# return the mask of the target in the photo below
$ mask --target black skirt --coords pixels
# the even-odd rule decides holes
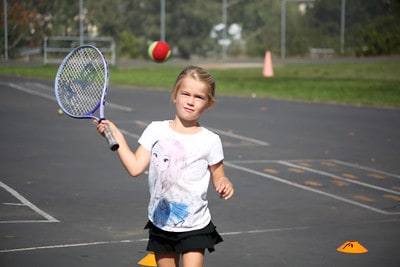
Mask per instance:
[[[148,240],[147,250],[156,253],[175,253],[179,254],[195,250],[201,250],[208,249],[209,252],[213,252],[215,250],[213,246],[223,241],[222,237],[218,233],[214,224],[211,221],[205,228],[186,232],[171,232],[162,230],[158,228],[152,223],[150,221],[146,224],[145,229],[149,229],[149,242]]]

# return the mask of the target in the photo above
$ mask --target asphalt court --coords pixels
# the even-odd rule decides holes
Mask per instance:
[[[235,184],[236,194],[232,200],[225,202],[218,200],[216,194],[209,193],[211,211],[225,242],[218,246],[216,252],[206,256],[206,266],[397,266],[400,232],[400,200],[399,139],[399,111],[329,105],[286,102],[247,98],[219,97],[216,109],[204,114],[204,125],[219,134],[224,145],[227,174]],[[3,150],[0,178],[0,266],[26,266],[32,263],[37,266],[138,266],[137,261],[146,255],[145,247],[147,235],[143,228],[147,199],[146,179],[135,180],[127,176],[113,153],[108,151],[103,139],[97,135],[88,121],[73,120],[56,114],[56,105],[51,81],[47,81],[2,77],[0,84],[0,115],[5,127],[1,137]],[[111,88],[106,114],[120,126],[130,144],[134,146],[146,125],[152,120],[171,117],[172,112],[168,92],[137,90],[122,88]],[[357,239],[370,250],[364,254],[337,253],[336,248],[349,239]],[[354,120],[345,120],[350,111]],[[30,131],[29,139],[25,131]]]

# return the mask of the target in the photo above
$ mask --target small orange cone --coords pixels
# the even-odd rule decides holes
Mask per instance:
[[[273,77],[274,75],[270,51],[266,51],[265,56],[263,72],[263,76],[266,77]]]
[[[357,241],[347,241],[338,248],[337,249],[338,252],[351,253],[365,253],[369,251],[364,247]]]
[[[137,263],[140,265],[145,266],[151,266],[156,267],[157,265],[155,258],[154,253],[151,252],[149,253]]]

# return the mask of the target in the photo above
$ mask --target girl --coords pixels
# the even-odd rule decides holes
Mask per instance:
[[[216,190],[224,200],[232,197],[234,193],[233,185],[225,175],[223,161],[223,151],[220,136],[199,125],[199,119],[204,111],[212,107],[215,102],[215,82],[212,76],[202,68],[194,66],[188,66],[178,75],[172,92],[171,99],[175,105],[176,111],[174,120],[155,121],[148,125],[139,139],[139,145],[135,153],[130,149],[123,135],[113,123],[104,119],[97,127],[100,134],[104,135],[104,124],[109,126],[120,146],[117,152],[120,159],[129,174],[135,177],[141,174],[149,167],[149,173],[148,180],[149,184],[150,198],[148,209],[148,222],[145,227],[149,232],[149,239],[147,250],[154,252],[157,263],[159,267],[179,266],[181,254],[183,267],[194,266],[203,266],[205,249],[214,252],[214,245],[223,241],[212,221],[206,197],[210,176]]]

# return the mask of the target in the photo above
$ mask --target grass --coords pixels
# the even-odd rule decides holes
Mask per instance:
[[[382,107],[389,108],[400,108],[400,62],[387,61],[387,62],[349,63],[325,64],[295,64],[274,66],[274,78],[263,78],[261,68],[234,68],[228,69],[214,68],[208,69],[216,79],[217,85],[217,94],[221,95],[254,96],[267,98],[330,103],[339,103],[353,105]],[[110,67],[110,81],[111,87],[115,85],[166,90],[170,90],[177,75],[181,70],[183,66],[156,65],[143,67]],[[54,79],[58,66],[52,65],[43,65],[38,67],[6,66],[0,66],[0,75],[8,75],[26,77],[32,77],[48,79]]]

